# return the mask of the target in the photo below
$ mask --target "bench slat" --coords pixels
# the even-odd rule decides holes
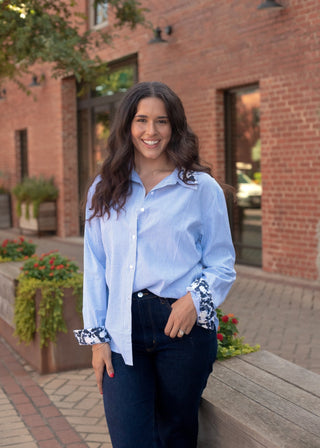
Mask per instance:
[[[319,448],[320,444],[320,438],[307,430],[298,426],[284,417],[266,407],[218,379],[218,370],[222,371],[218,363],[214,368],[215,374],[210,376],[207,386],[204,392],[203,397],[211,404],[211,411],[207,409],[210,415],[202,416],[200,420],[205,419],[212,422],[212,431],[219,436],[223,430],[228,430],[234,435],[234,444],[230,443],[226,446],[223,441],[219,444],[217,440],[217,444],[211,443],[216,448],[242,448],[241,444],[237,444],[237,439],[244,433],[252,440],[253,446],[258,447],[262,446],[284,448]],[[219,427],[219,422],[213,417],[222,413],[224,419],[222,427]],[[214,413],[212,409],[215,408]]]
[[[291,383],[281,379],[276,378],[270,373],[261,369],[255,365],[246,361],[246,357],[236,357],[231,360],[227,360],[223,362],[222,366],[248,379],[254,383],[268,390],[282,398],[320,417],[320,399],[316,396]],[[290,363],[290,367],[291,371],[297,367],[294,364]],[[320,376],[318,375],[318,380],[320,384]]]
[[[320,442],[320,420],[318,416],[277,395],[273,390],[269,390],[251,380],[251,376],[247,378],[238,374],[238,372],[230,370],[223,362],[214,373],[215,379],[236,390],[244,396],[259,404],[265,409],[266,408],[275,414],[287,420],[297,427],[306,430],[319,438],[319,444]],[[276,388],[276,384],[284,381],[279,379],[274,378],[275,389]]]
[[[262,350],[257,352],[248,354],[242,357],[244,361],[256,366],[287,382],[296,386],[320,398],[320,375],[303,368],[267,351]]]

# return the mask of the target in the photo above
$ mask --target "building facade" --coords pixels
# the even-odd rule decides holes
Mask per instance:
[[[167,83],[183,100],[189,123],[199,137],[202,158],[211,164],[214,175],[219,181],[234,185],[238,204],[227,198],[238,262],[262,267],[266,271],[313,280],[320,279],[320,20],[318,0],[279,0],[283,8],[257,9],[263,0],[227,0],[223,2],[208,0],[174,0],[170,2],[142,1],[149,10],[147,17],[163,34],[153,35],[152,30],[145,27],[118,30],[112,45],[99,49],[100,58],[109,63],[109,72],[99,78],[89,92],[78,96],[79,89],[73,77],[56,80],[51,78],[49,67],[35,67],[35,73],[42,82],[33,88],[38,101],[17,91],[15,84],[6,84],[6,94],[0,102],[0,138],[1,172],[6,173],[6,183],[11,187],[25,175],[53,176],[60,192],[58,202],[58,234],[63,237],[81,234],[79,204],[88,182],[103,160],[106,140],[117,105],[127,88],[135,82],[155,80]],[[88,12],[89,26],[110,26],[114,20],[108,8],[95,11],[90,2],[79,1],[79,8]],[[155,36],[157,42],[149,43]]]

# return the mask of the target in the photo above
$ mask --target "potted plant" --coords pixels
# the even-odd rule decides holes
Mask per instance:
[[[12,261],[19,261],[28,258],[35,253],[36,246],[31,240],[27,241],[24,237],[21,236],[13,240],[11,239],[6,239],[1,243],[0,248],[0,263]]]
[[[58,196],[58,190],[54,183],[53,178],[47,179],[40,177],[31,177],[29,178],[25,178],[11,190],[17,201],[16,211],[19,218],[19,226],[21,230],[29,230],[36,231],[39,233],[49,231],[56,231],[57,224],[56,211],[56,200]]]
[[[89,348],[80,347],[74,337],[72,329],[83,328],[81,313],[82,303],[82,274],[78,272],[78,266],[72,261],[57,252],[52,251],[41,256],[33,255],[26,260],[21,268],[22,273],[18,276],[14,309],[14,322],[15,330],[14,334],[19,340],[14,347],[21,355],[28,362],[41,373],[49,373],[79,368],[89,367],[91,360],[91,352]]]

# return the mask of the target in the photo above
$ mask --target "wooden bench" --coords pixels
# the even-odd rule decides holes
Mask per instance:
[[[204,392],[199,415],[199,439],[198,448],[254,448],[258,447],[277,448],[320,448],[320,376],[266,351],[257,352],[215,363],[214,368]]]

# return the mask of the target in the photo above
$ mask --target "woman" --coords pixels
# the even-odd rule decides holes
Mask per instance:
[[[76,330],[75,334],[80,344],[92,344],[93,363],[99,390],[103,395],[106,416],[113,448],[193,448],[197,446],[198,412],[200,398],[215,359],[217,349],[215,308],[223,302],[235,278],[233,249],[223,191],[210,175],[210,170],[200,164],[197,138],[188,126],[181,101],[170,88],[159,82],[144,82],[136,85],[127,92],[118,110],[108,142],[108,155],[98,176],[88,191],[84,247],[84,302],[83,306],[84,330]]]

